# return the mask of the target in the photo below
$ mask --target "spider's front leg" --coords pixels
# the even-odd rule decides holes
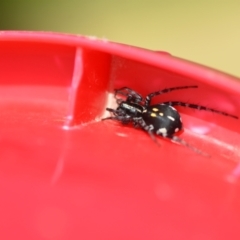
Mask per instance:
[[[142,102],[143,99],[142,96],[133,90],[127,87],[123,87],[119,89],[117,89],[113,90],[115,91],[115,99],[117,95],[121,95],[127,97],[126,101],[132,101],[136,103],[138,103]]]
[[[123,124],[127,124],[131,122],[132,120],[132,118],[128,115],[121,115],[118,110],[113,109],[109,108],[107,108],[105,109],[114,115],[112,116],[101,119],[102,121],[109,120],[114,120],[119,121]]]
[[[177,90],[179,90],[191,88],[198,88],[198,86],[179,86],[181,87],[176,87],[168,88],[158,91],[151,93],[150,94],[146,96],[144,104],[146,108],[148,106],[151,104],[151,99],[156,96],[166,93]]]

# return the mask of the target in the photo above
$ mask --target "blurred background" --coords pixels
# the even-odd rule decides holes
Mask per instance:
[[[203,64],[231,74],[240,77],[240,1],[236,0],[221,1],[211,0],[194,1],[190,0],[123,0],[119,1],[113,0],[40,0],[0,0],[0,30],[19,30],[50,31],[84,35],[95,36],[99,38],[105,38],[111,41],[123,43],[154,50],[161,50],[166,51],[176,56]]]

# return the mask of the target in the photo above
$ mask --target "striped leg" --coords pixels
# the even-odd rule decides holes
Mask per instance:
[[[129,124],[131,121],[132,120],[124,117],[120,117],[118,116],[116,117],[108,117],[101,119],[101,121],[110,120],[120,121],[122,124]]]
[[[143,98],[142,97],[142,96],[133,90],[127,87],[122,87],[124,88],[116,89],[115,90],[115,98],[117,94],[124,96],[125,96],[127,97],[127,101],[133,101],[137,103],[141,102]]]
[[[212,112],[220,114],[226,116],[231,117],[237,119],[238,119],[238,117],[234,115],[233,115],[220,111],[210,108],[203,106],[200,105],[187,103],[175,101],[170,101],[172,102],[164,102],[163,104],[169,105],[172,106],[181,106],[195,109],[199,110],[203,110]]]
[[[173,91],[178,90],[186,89],[191,88],[198,88],[198,86],[179,86],[181,87],[177,87],[167,88],[156,92],[150,93],[150,94],[146,96],[144,105],[146,106],[146,107],[150,105],[151,101],[152,98],[159,95]]]
[[[190,149],[196,153],[202,155],[206,157],[210,157],[210,155],[202,151],[187,143],[187,142],[180,138],[176,136],[167,136],[167,138],[168,138],[173,142],[177,143],[186,147]]]
[[[153,125],[146,125],[145,121],[142,119],[135,119],[134,121],[134,125],[137,126],[139,125],[141,128],[148,132],[149,135],[154,142],[159,146],[160,146],[160,145],[155,136],[153,130]]]
[[[120,121],[124,124],[127,124],[131,122],[132,120],[132,118],[130,116],[126,115],[122,115],[117,112],[118,111],[110,108],[106,108],[107,111],[111,112],[114,116],[112,116],[105,118],[101,119],[102,121],[109,120],[115,120]]]

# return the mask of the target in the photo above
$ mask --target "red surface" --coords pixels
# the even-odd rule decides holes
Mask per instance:
[[[180,108],[185,130],[180,136],[191,144],[209,154],[209,158],[197,154],[182,146],[160,139],[160,149],[143,131],[111,121],[99,122],[107,105],[113,105],[114,101],[109,93],[115,88],[129,86],[144,95],[150,92],[173,86],[190,85],[199,85],[198,89],[176,91],[159,97],[154,101],[179,100],[203,105],[240,116],[240,84],[236,78],[208,68],[176,58],[164,52],[160,53],[85,37],[33,32],[0,32],[0,214],[0,239],[146,239],[240,239],[239,225],[240,221],[239,147],[240,121],[209,112]]]

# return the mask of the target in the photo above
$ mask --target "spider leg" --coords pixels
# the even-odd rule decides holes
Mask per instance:
[[[146,131],[147,131],[152,140],[159,146],[160,146],[160,145],[155,136],[153,130],[154,129],[153,125],[147,125],[143,119],[133,119],[134,123],[135,126],[139,126],[145,130]]]
[[[110,112],[115,113],[117,111],[115,109],[107,108],[105,109]]]
[[[210,157],[210,155],[202,151],[187,143],[187,142],[180,138],[176,136],[165,136],[168,138],[173,142],[177,143],[186,147],[190,149],[198,154],[200,154],[206,157]]]
[[[114,92],[115,90],[115,95],[114,95],[116,99],[116,95],[120,95],[125,96],[127,97],[127,101],[133,101],[137,103],[141,102],[143,98],[142,97],[142,96],[133,90],[127,87],[123,87],[119,89],[115,89]]]
[[[173,91],[178,90],[192,88],[198,88],[198,86],[179,86],[181,87],[176,87],[168,88],[158,91],[151,93],[150,94],[146,96],[144,104],[146,107],[150,105],[151,101],[152,98],[159,95]]]
[[[105,117],[107,118],[102,118],[101,121],[110,120],[118,120],[118,118],[116,117]]]
[[[134,128],[138,128],[141,127],[137,122],[133,122],[133,124]]]
[[[200,105],[187,103],[175,101],[170,101],[172,102],[165,102],[162,104],[166,104],[172,106],[181,106],[195,109],[199,110],[203,110],[212,112],[220,114],[226,116],[231,117],[237,119],[238,119],[238,117],[234,115],[233,115],[220,111],[210,108],[203,106]]]
[[[102,121],[109,120],[115,120],[120,121],[124,124],[127,124],[132,121],[132,117],[128,115],[119,115],[119,114],[118,110],[115,110],[110,108],[106,108],[107,111],[111,112],[114,116],[112,116],[101,119]]]
[[[101,119],[102,121],[109,120],[114,120],[119,121],[123,124],[128,124],[133,120],[131,118],[124,116],[116,116],[112,117],[108,117]]]

